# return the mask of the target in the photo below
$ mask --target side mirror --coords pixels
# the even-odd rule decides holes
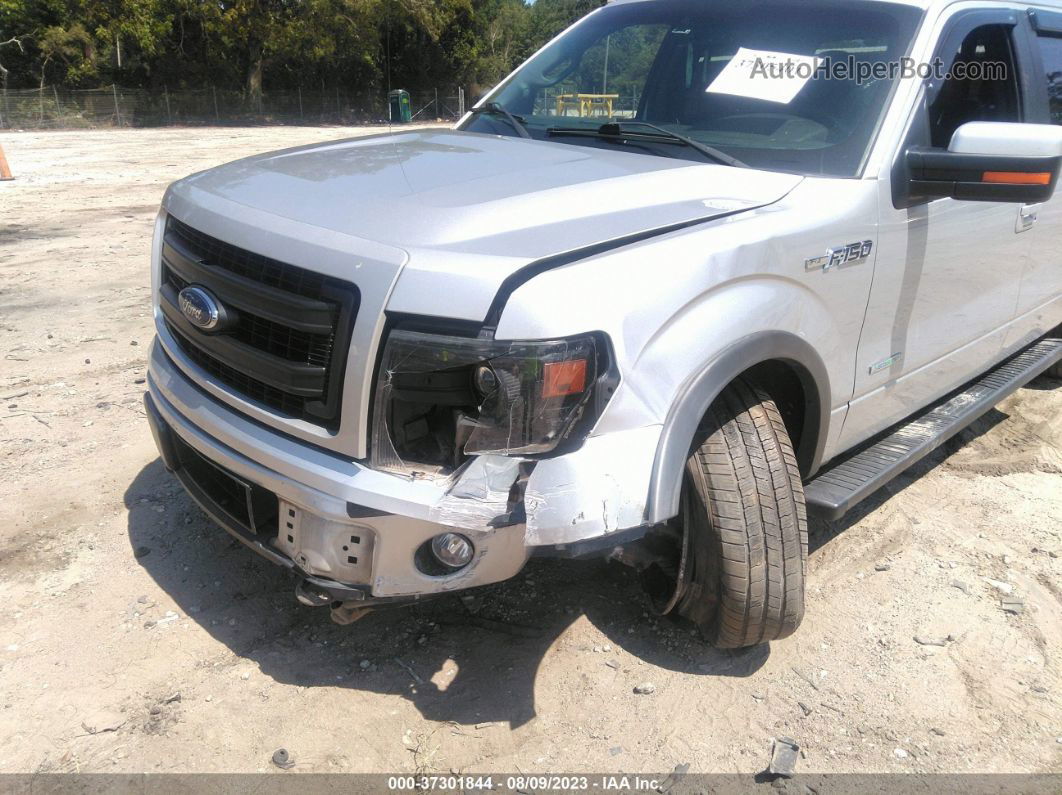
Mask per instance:
[[[1062,162],[1062,125],[991,122],[970,122],[960,126],[954,133],[947,150],[921,148],[908,150],[904,156],[908,180],[908,201],[948,197],[959,200],[1028,203],[1044,202],[1052,196]]]

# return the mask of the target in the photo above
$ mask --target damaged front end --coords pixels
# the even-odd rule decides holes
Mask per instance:
[[[444,591],[504,578],[521,568],[531,551],[524,545],[525,489],[538,461],[578,448],[615,387],[606,339],[597,333],[552,340],[506,341],[396,329],[389,336],[381,358],[375,392],[372,437],[372,470],[404,476],[412,482],[430,483],[441,491],[428,508],[425,531],[436,530],[415,548],[412,562],[419,575],[435,579]],[[409,591],[405,577],[390,579],[402,564],[383,553],[376,555],[378,570],[373,573],[373,593]],[[377,605],[374,599],[333,603],[333,617],[342,624],[357,620]],[[394,540],[376,517],[371,535],[379,543]],[[313,594],[300,597],[308,604]]]
[[[511,341],[433,334],[401,328],[390,333],[381,355],[374,395],[371,462],[363,463],[329,455],[265,428],[215,401],[204,412],[200,393],[158,345],[153,346],[147,403],[163,459],[204,509],[236,538],[275,563],[288,567],[299,579],[298,597],[301,604],[332,607],[335,619],[350,623],[374,608],[407,604],[425,597],[503,581],[515,575],[533,555],[607,554],[613,546],[630,541],[644,521],[650,466],[659,431],[649,426],[595,435],[593,429],[618,385],[611,346],[605,334],[595,333],[545,340]],[[276,507],[260,514],[258,504]],[[253,497],[254,511],[243,504]]]

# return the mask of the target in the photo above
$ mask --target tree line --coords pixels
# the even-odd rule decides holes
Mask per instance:
[[[50,85],[73,89],[119,84],[127,87],[177,90],[207,86],[240,90],[253,97],[271,89],[342,85],[371,95],[388,87],[424,90],[437,86],[463,86],[473,95],[493,84],[555,34],[605,0],[538,0],[530,5],[521,0],[0,0],[0,84],[5,88],[34,88]]]

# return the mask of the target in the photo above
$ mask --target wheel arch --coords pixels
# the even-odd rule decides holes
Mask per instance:
[[[769,368],[780,368],[790,380],[785,389],[790,392],[794,383],[799,385],[803,411],[797,416],[790,415],[786,421],[799,420],[800,438],[795,448],[802,475],[805,479],[815,472],[821,462],[829,423],[830,386],[828,372],[820,356],[806,340],[788,331],[761,331],[740,339],[720,353],[682,386],[665,419],[653,466],[646,514],[648,523],[662,522],[678,513],[683,469],[698,427],[713,401],[737,377],[747,375],[773,396]]]

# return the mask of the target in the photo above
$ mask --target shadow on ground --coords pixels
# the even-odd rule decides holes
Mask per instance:
[[[760,669],[769,654],[767,644],[737,652],[715,650],[703,643],[688,627],[650,616],[636,576],[625,567],[600,561],[532,560],[519,576],[504,583],[468,591],[472,603],[453,594],[406,607],[378,611],[347,627],[332,624],[327,609],[303,607],[294,600],[294,576],[254,554],[208,520],[157,459],[138,474],[125,493],[131,550],[140,564],[188,617],[237,654],[255,662],[263,673],[281,683],[300,686],[340,686],[408,698],[427,719],[465,724],[506,720],[516,727],[535,717],[534,687],[537,670],[549,650],[560,643],[579,650],[579,633],[565,634],[570,626],[584,617],[606,636],[607,642],[657,667],[694,674],[745,677]],[[445,689],[432,680],[445,664],[459,671]]]

